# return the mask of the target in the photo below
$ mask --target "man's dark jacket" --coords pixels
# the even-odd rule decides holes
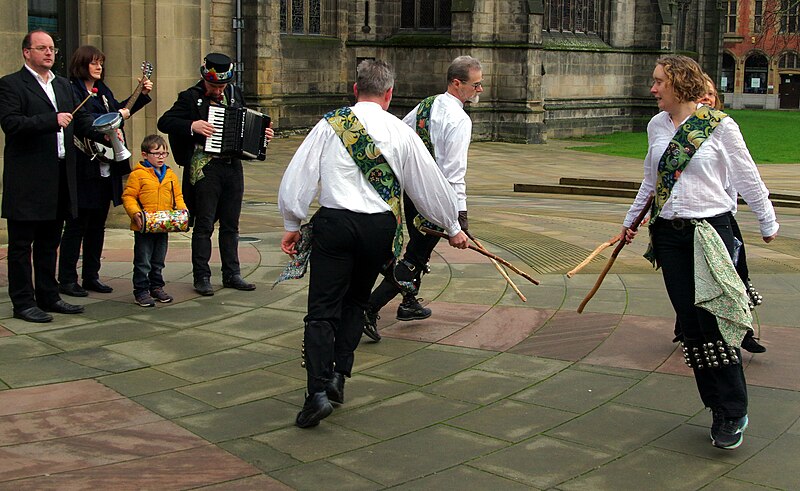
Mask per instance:
[[[189,181],[191,159],[196,145],[204,146],[206,138],[199,134],[192,134],[191,125],[195,120],[208,120],[208,113],[211,100],[205,96],[205,88],[202,80],[195,85],[181,92],[173,106],[159,118],[157,126],[159,131],[168,135],[170,146],[176,163],[184,168],[182,183],[182,191],[187,205],[192,212],[193,208],[194,193]],[[229,84],[224,91],[228,101],[228,107],[245,107],[244,98],[240,89],[232,84]]]
[[[24,221],[56,220],[59,216],[59,163],[57,145],[57,134],[60,128],[57,119],[57,112],[72,112],[81,102],[74,94],[67,79],[57,75],[52,82],[58,108],[54,108],[46,93],[25,66],[18,71],[0,78],[0,126],[5,134],[2,209],[2,218]],[[70,210],[61,210],[62,217],[77,215],[76,149],[73,143],[73,134],[88,137],[97,142],[105,143],[104,136],[92,129],[93,120],[87,112],[82,109],[75,114],[73,122],[64,129],[66,156],[66,178],[69,194]]]

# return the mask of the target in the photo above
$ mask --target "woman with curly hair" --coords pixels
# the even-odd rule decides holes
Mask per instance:
[[[696,102],[703,96],[707,87],[702,71],[696,61],[684,56],[665,56],[656,61],[651,91],[661,110],[648,124],[648,152],[644,162],[644,180],[623,224],[623,236],[628,243],[637,235],[629,227],[653,194],[650,225],[650,246],[645,256],[662,269],[666,290],[680,323],[683,334],[682,346],[686,363],[692,368],[702,401],[712,412],[711,438],[714,446],[732,450],[740,445],[748,422],[748,397],[739,346],[752,321],[743,284],[736,274],[732,260],[734,237],[731,226],[732,213],[736,210],[736,197],[727,191],[730,185],[739,192],[757,216],[763,240],[768,243],[776,237],[779,227],[767,190],[749,153],[737,124],[726,114]]]

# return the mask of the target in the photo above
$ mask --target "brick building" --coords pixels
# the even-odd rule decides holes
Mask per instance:
[[[728,107],[737,108],[800,109],[800,4],[795,0],[727,0],[725,4],[724,29],[724,47],[718,84]]]

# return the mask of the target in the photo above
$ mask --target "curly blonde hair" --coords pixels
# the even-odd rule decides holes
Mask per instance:
[[[667,78],[667,82],[671,85],[676,96],[680,102],[695,101],[701,98],[706,93],[706,82],[703,76],[704,73],[696,61],[686,56],[680,55],[670,55],[661,57],[657,60],[656,64],[662,66]]]

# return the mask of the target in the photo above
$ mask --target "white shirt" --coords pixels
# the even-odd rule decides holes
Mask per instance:
[[[25,68],[33,75],[48,97],[57,113],[58,109],[55,93],[52,83],[55,77],[52,71],[48,71],[48,79],[46,81],[36,72],[25,63]],[[66,154],[65,149],[63,128],[60,128],[57,135],[58,159],[64,159]]]
[[[472,124],[471,120],[463,109],[463,104],[458,98],[446,92],[435,99],[431,108],[429,128],[430,137],[435,151],[436,162],[443,174],[457,194],[459,210],[467,211],[467,200],[465,179],[467,168],[467,160],[468,150],[471,138]],[[416,118],[417,106],[404,117],[403,121],[413,129],[416,129]]]
[[[317,193],[319,204],[323,207],[348,210],[359,213],[374,214],[392,210],[378,194],[347,152],[343,143],[326,120],[322,118],[311,131],[296,152],[287,167],[279,188],[278,203],[286,231],[298,231],[302,221],[307,219],[309,207]],[[451,237],[459,233],[457,198],[422,142],[408,126],[373,102],[358,102],[352,110],[382,153],[404,190],[414,202],[421,214],[431,221],[443,227]]]
[[[670,198],[666,202],[659,216],[665,219],[683,218],[687,219],[712,217],[728,212],[736,213],[736,191],[742,196],[758,219],[762,237],[773,236],[779,228],[773,206],[768,197],[769,193],[747,148],[739,128],[732,118],[728,117],[723,119],[710,136],[700,147],[691,159],[673,187]],[[668,113],[662,111],[651,119],[647,127],[649,148],[644,161],[644,178],[637,196],[628,212],[623,225],[629,227],[643,207],[649,194],[655,192],[659,160],[676,131]]]

